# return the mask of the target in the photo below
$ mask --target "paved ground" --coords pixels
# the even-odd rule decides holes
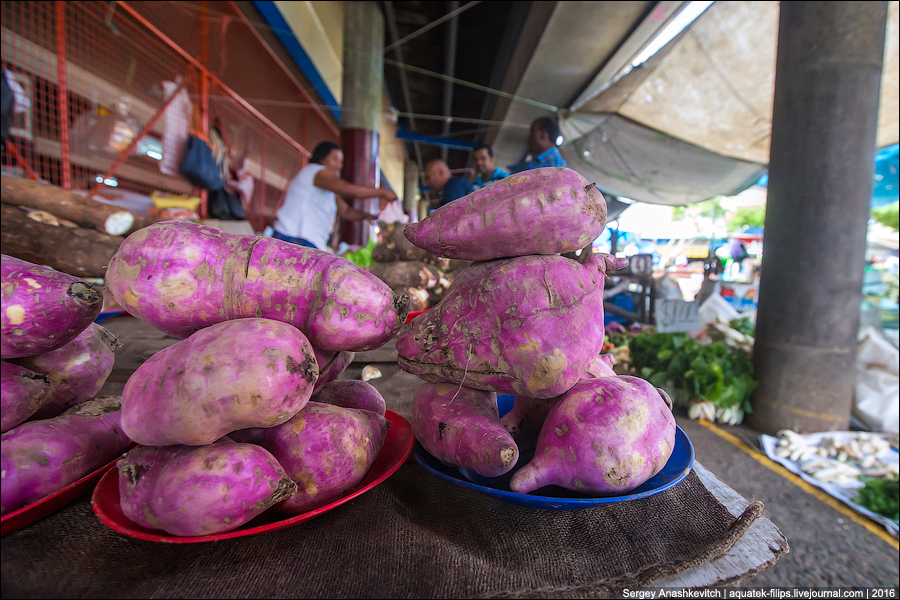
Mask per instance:
[[[790,552],[780,558],[775,565],[757,574],[743,585],[763,587],[780,586],[822,587],[831,586],[899,586],[900,572],[897,541],[889,536],[881,526],[855,513],[821,493],[817,495],[804,489],[802,480],[789,473],[768,467],[765,463],[770,463],[761,452],[754,459],[753,448],[759,448],[758,434],[747,427],[707,426],[687,418],[685,414],[676,414],[676,420],[693,443],[697,460],[725,483],[749,500],[758,500],[764,503],[766,516],[780,529],[790,544]],[[113,318],[104,325],[118,336],[123,345],[114,369],[101,393],[120,393],[128,376],[148,356],[176,341],[128,316]],[[392,348],[387,347],[360,356],[340,377],[351,379],[360,378],[363,367],[369,364],[379,369],[382,376],[369,381],[383,394],[389,409],[410,418],[412,397],[420,382],[417,378],[399,370]]]

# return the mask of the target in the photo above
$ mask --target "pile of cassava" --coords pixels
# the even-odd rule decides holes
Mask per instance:
[[[618,494],[636,488],[661,470],[673,452],[676,429],[669,396],[638,377],[616,375],[606,355],[600,355],[604,336],[603,290],[606,272],[624,267],[626,262],[606,254],[592,254],[582,263],[560,255],[590,246],[606,225],[606,203],[600,192],[577,172],[567,168],[541,168],[516,174],[437,209],[422,221],[408,225],[404,233],[411,243],[444,258],[475,261],[459,272],[439,303],[401,328],[396,343],[400,368],[425,380],[413,398],[412,429],[421,446],[440,461],[490,478],[515,470],[521,452],[534,451],[533,458],[513,472],[509,487],[516,493],[527,493],[551,484],[589,495]],[[515,395],[513,409],[500,419],[496,393]]]
[[[140,230],[128,236],[110,262],[105,278],[107,290],[128,313],[182,340],[149,357],[125,383],[113,428],[124,444],[138,444],[117,462],[122,513],[141,526],[180,536],[209,535],[233,530],[270,509],[290,515],[304,513],[334,500],[360,484],[386,441],[385,401],[372,385],[359,380],[337,381],[356,352],[376,348],[395,336],[408,313],[408,297],[395,295],[385,283],[339,256],[265,237],[233,235],[189,222],[162,222]],[[48,332],[58,337],[64,323],[58,313],[72,310],[66,301],[34,308],[15,297],[3,263],[3,358],[7,359],[8,315],[20,315],[9,328],[24,346]],[[9,479],[42,478],[37,464],[47,461],[39,450],[15,449],[3,434],[3,510],[12,510],[47,495],[7,501]],[[4,364],[4,419],[6,423],[7,381]],[[11,309],[23,303],[24,315]],[[90,324],[97,311],[85,316]]]

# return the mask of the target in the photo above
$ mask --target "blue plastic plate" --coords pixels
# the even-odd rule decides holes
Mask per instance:
[[[688,475],[694,462],[694,449],[689,439],[682,429],[676,426],[675,446],[672,454],[662,470],[639,487],[625,494],[599,497],[586,495],[556,486],[545,486],[530,494],[521,494],[510,491],[509,483],[514,473],[533,458],[533,452],[521,454],[515,468],[502,476],[492,478],[480,476],[473,472],[443,464],[427,452],[417,441],[413,453],[415,461],[426,470],[446,480],[496,497],[502,500],[527,507],[550,510],[568,510],[588,508],[600,505],[633,500],[657,494],[673,487]]]

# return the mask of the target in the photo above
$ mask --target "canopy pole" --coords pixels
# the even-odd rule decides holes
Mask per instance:
[[[753,412],[747,420],[756,430],[772,434],[783,428],[809,432],[848,429],[855,384],[855,366],[868,217],[870,212],[879,99],[888,2],[781,2],[780,12],[765,233],[753,363],[759,384],[753,396]]]

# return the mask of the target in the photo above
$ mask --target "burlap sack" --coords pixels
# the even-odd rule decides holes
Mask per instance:
[[[312,520],[284,530],[209,543],[165,544],[129,538],[110,529],[95,516],[86,497],[31,525],[7,535],[2,540],[2,597],[19,598],[135,598],[560,598],[605,597],[699,565],[723,555],[762,512],[762,504],[752,503],[737,520],[718,502],[693,473],[674,488],[648,498],[578,510],[556,511],[525,508],[441,479],[408,461],[391,477],[363,495]]]

